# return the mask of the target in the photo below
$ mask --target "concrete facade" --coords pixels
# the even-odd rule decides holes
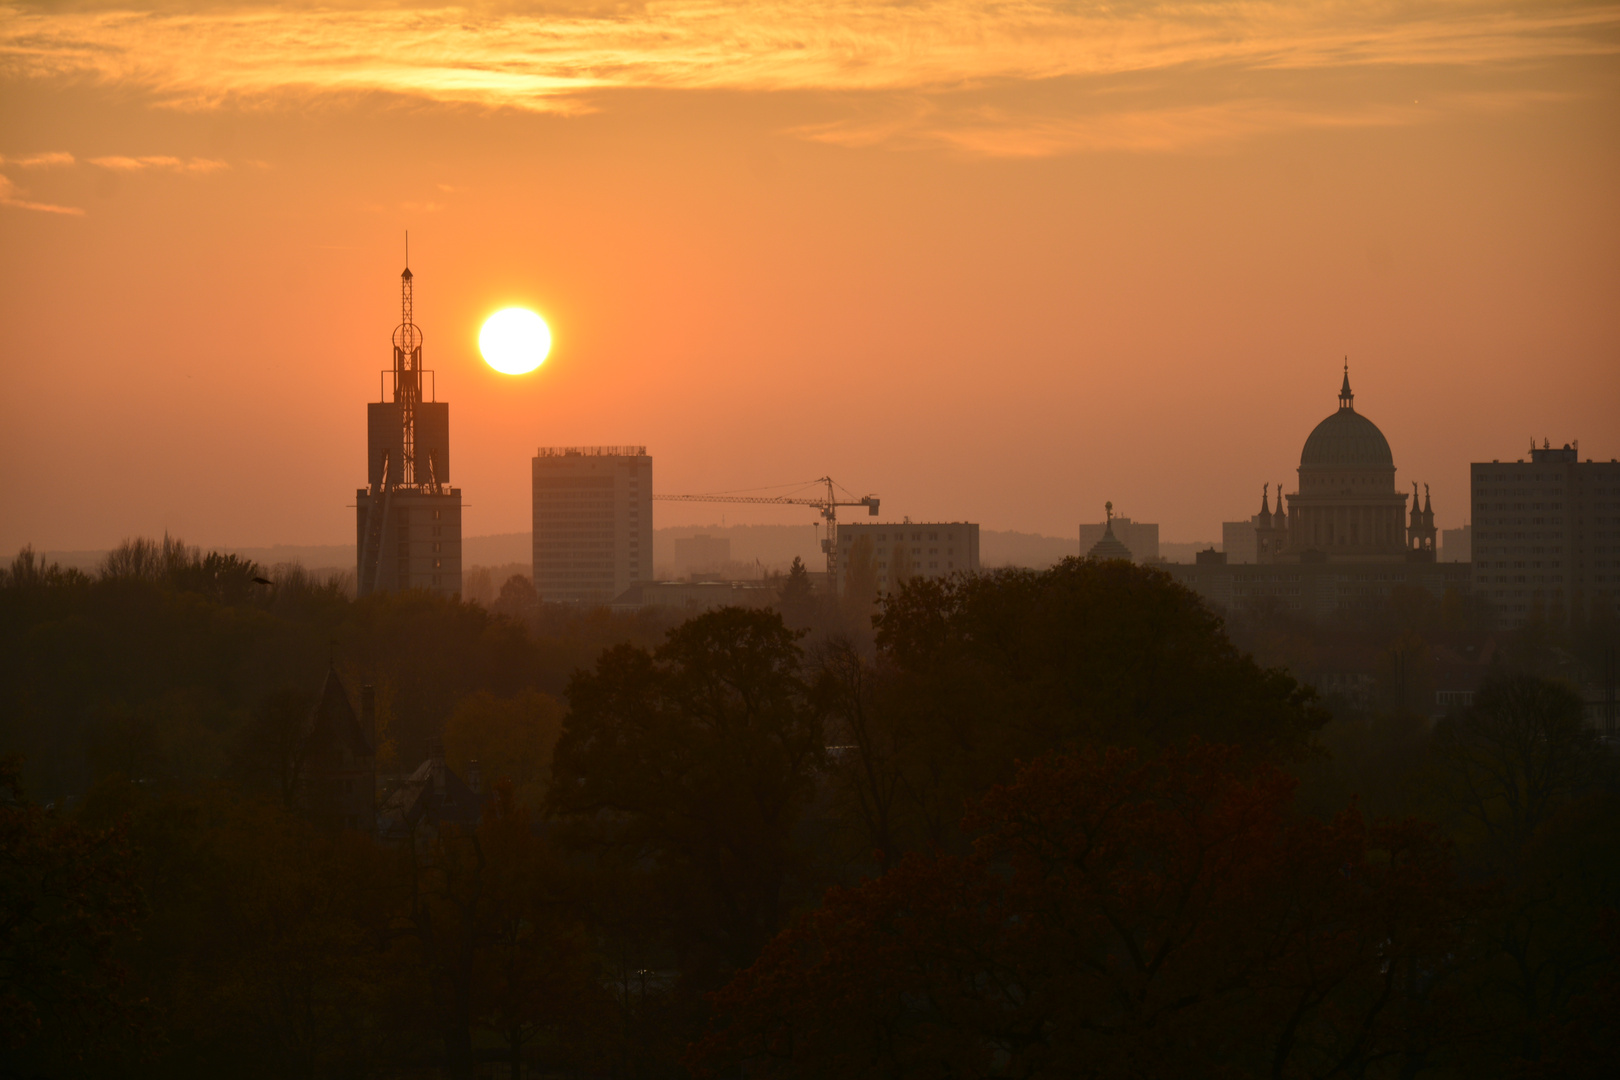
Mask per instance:
[[[1536,617],[1561,625],[1586,619],[1603,610],[1620,614],[1620,462],[1580,462],[1577,448],[1544,446],[1530,450],[1530,460],[1479,462],[1470,465],[1474,532],[1473,589],[1495,605],[1505,625],[1516,626]]]
[[[906,522],[897,524],[839,523],[837,530],[839,548],[838,565],[840,595],[845,591],[851,555],[857,542],[864,540],[870,543],[880,591],[894,591],[906,580],[917,577],[941,578],[957,572],[976,572],[980,569],[978,524],[963,522]]]
[[[533,562],[535,587],[543,601],[608,605],[633,585],[653,576],[652,461],[644,446],[600,446],[596,447],[541,447],[532,462],[533,498]]]
[[[357,550],[360,554],[358,590],[361,596],[380,591],[426,590],[445,597],[460,595],[462,576],[461,532],[462,492],[454,487],[437,493],[416,489],[388,488],[378,491],[362,488],[357,491]]]

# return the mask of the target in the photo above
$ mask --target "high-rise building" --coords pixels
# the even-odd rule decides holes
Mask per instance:
[[[1441,530],[1440,562],[1472,562],[1472,525],[1464,525],[1459,528]]]
[[[533,461],[533,550],[534,584],[543,601],[606,604],[633,585],[652,578],[652,461],[644,446],[600,446],[592,447],[541,447]]]
[[[1222,552],[1226,555],[1228,564],[1248,564],[1256,562],[1257,542],[1257,531],[1256,517],[1245,521],[1229,522],[1222,522]]]
[[[461,490],[450,486],[448,403],[434,401],[433,372],[422,369],[422,333],[413,320],[413,275],[407,266],[401,276],[401,322],[393,334],[393,364],[384,374],[384,400],[368,404],[368,486],[357,491],[357,591],[361,597],[376,592],[423,589],[445,596],[459,595],[461,585]]]
[[[1542,448],[1531,447],[1529,461],[1471,463],[1471,483],[1473,506],[1473,592],[1490,600],[1509,627],[1538,616],[1558,625],[1588,618],[1602,610],[1620,610],[1620,462],[1580,462],[1577,447],[1552,448],[1545,440]]]
[[[861,559],[871,559],[878,589],[885,592],[897,590],[904,581],[920,577],[939,578],[963,571],[979,571],[979,524],[963,522],[912,522],[908,520],[898,524],[842,523],[837,524],[839,593],[845,593],[852,568],[858,573]]]

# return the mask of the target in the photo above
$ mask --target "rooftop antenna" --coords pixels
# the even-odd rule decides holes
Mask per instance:
[[[401,323],[393,335],[394,357],[394,400],[399,405],[402,430],[401,475],[399,483],[408,486],[416,485],[414,434],[415,407],[421,396],[422,335],[413,318],[413,276],[408,265],[408,229],[406,235],[406,265],[401,276]]]

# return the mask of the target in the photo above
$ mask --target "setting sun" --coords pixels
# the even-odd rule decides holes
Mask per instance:
[[[512,375],[525,374],[538,368],[548,355],[551,345],[551,336],[548,326],[540,316],[524,308],[508,308],[494,314],[484,324],[479,337],[480,352],[488,364],[497,371]]]

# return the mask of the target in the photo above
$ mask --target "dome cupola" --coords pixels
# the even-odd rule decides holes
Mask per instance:
[[[1377,426],[1354,409],[1346,362],[1338,410],[1317,425],[1305,441],[1299,465],[1303,469],[1394,468],[1393,456],[1387,441]]]

